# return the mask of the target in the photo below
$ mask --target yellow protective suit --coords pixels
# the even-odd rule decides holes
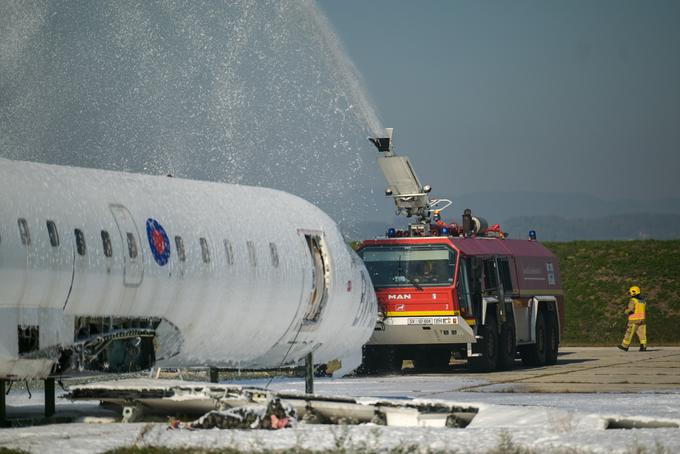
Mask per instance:
[[[646,301],[640,296],[631,298],[628,305],[624,312],[628,315],[628,325],[621,345],[627,349],[630,345],[635,334],[637,334],[640,343],[641,349],[645,349],[647,344],[646,329]]]

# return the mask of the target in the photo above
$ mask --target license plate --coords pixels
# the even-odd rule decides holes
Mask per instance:
[[[409,325],[446,325],[457,324],[457,321],[455,317],[415,317],[411,318],[408,318],[407,323]]]

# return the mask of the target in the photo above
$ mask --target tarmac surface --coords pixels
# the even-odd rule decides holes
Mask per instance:
[[[524,367],[518,359],[515,367],[508,371],[485,373],[470,373],[464,361],[455,361],[445,370],[422,372],[407,368],[400,374],[391,374],[387,376],[367,376],[336,380],[320,379],[318,390],[321,394],[368,395],[383,395],[390,398],[385,389],[393,390],[396,396],[403,394],[404,389],[412,390],[409,397],[437,398],[448,393],[488,393],[501,395],[507,393],[543,393],[548,394],[563,393],[680,393],[680,347],[654,347],[642,353],[632,348],[629,352],[623,352],[614,347],[563,347],[560,351],[556,365],[541,367]],[[7,416],[11,418],[26,418],[39,417],[43,411],[43,389],[34,389],[33,399],[26,400],[26,392],[15,389],[7,397]],[[87,405],[57,398],[57,416],[74,417],[87,415],[109,417],[117,413],[97,406],[95,401]],[[303,392],[305,381],[301,378],[283,378],[274,381],[273,390],[290,389]],[[262,387],[267,383],[268,379],[235,380],[240,385]],[[115,381],[126,377],[111,377]],[[232,381],[222,379],[223,384]]]
[[[514,370],[491,373],[470,373],[463,361],[457,361],[441,371],[421,372],[408,368],[397,374],[358,376],[336,379],[326,377],[315,380],[315,391],[325,404],[337,397],[344,412],[347,397],[368,404],[377,401],[391,401],[393,405],[444,403],[478,410],[466,428],[456,428],[401,424],[382,426],[364,424],[343,426],[343,432],[334,425],[301,425],[289,430],[170,430],[168,419],[157,415],[140,415],[139,422],[121,423],[121,408],[99,405],[99,397],[89,400],[57,399],[57,416],[41,421],[44,400],[42,391],[34,388],[32,397],[16,385],[7,396],[8,412],[14,428],[0,429],[0,446],[32,452],[64,452],[88,454],[130,446],[158,446],[181,449],[239,449],[246,453],[255,450],[306,449],[322,452],[340,448],[358,453],[370,447],[382,451],[416,445],[424,452],[499,452],[504,435],[510,434],[517,452],[580,452],[629,454],[633,452],[680,452],[680,347],[655,347],[646,352],[622,352],[613,347],[591,348],[567,347],[561,349],[556,366],[525,368],[518,359]],[[194,370],[192,380],[153,379],[146,376],[116,376],[88,385],[114,392],[127,389],[140,390],[177,387],[192,396],[172,396],[161,404],[173,414],[184,415],[183,423],[192,421],[185,409],[201,396],[207,374],[202,370]],[[271,382],[270,390],[278,394],[305,393],[303,377],[279,376]],[[219,384],[209,386],[209,392],[220,386],[266,387],[271,381],[267,378],[229,377],[224,371]],[[159,404],[148,400],[145,411]],[[339,440],[339,433],[346,433],[345,441]],[[208,395],[210,410],[215,403]]]
[[[517,367],[509,371],[480,374],[466,373],[463,363],[452,366],[455,376],[466,376],[485,379],[491,384],[473,385],[460,391],[472,391],[558,393],[642,392],[647,391],[680,390],[680,347],[651,347],[645,352],[639,352],[637,347],[632,347],[627,353],[614,347],[562,347],[556,365],[538,368]]]

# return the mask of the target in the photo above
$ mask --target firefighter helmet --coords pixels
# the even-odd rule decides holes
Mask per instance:
[[[632,298],[633,297],[640,295],[641,291],[639,286],[631,286],[629,289],[629,294]]]

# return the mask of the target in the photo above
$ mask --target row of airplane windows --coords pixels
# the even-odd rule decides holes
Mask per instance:
[[[22,244],[27,247],[31,244],[31,236],[27,220],[19,217],[18,222],[19,232]],[[56,223],[47,219],[46,224],[51,247],[60,247],[60,238]],[[77,253],[81,256],[85,256],[87,251],[85,235],[81,229],[75,228],[74,233]],[[139,254],[136,238],[132,232],[126,232],[128,255],[131,259],[137,258]],[[109,258],[113,256],[113,248],[110,235],[107,230],[100,231],[104,255]],[[184,239],[178,235],[173,238],[179,262],[186,262],[187,258]],[[202,261],[207,264],[211,261],[210,247],[206,238],[200,236],[199,241],[201,249]],[[227,265],[233,265],[235,261],[233,249],[231,242],[225,239],[223,242]],[[279,267],[279,255],[276,243],[270,242],[269,247],[271,263],[274,268]],[[252,241],[246,241],[250,266],[257,266],[257,258],[255,246]]]

